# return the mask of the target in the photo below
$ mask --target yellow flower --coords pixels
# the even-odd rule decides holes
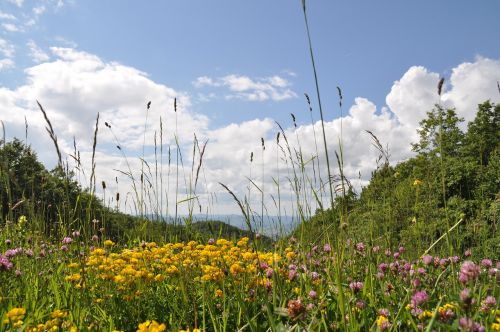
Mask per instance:
[[[140,323],[138,327],[137,332],[161,332],[166,330],[166,325],[164,324],[160,324],[154,320],[153,321],[147,320],[146,322]]]
[[[78,273],[76,273],[65,277],[65,279],[66,281],[75,282],[80,280],[81,279],[81,275]]]
[[[420,315],[419,313],[418,317],[421,321],[422,320],[426,318],[430,318],[434,315],[433,314],[431,311],[427,310],[423,311]]]
[[[218,288],[215,292],[215,296],[220,298],[221,297],[223,296],[223,291],[219,289]]]
[[[230,270],[231,274],[235,275],[241,272],[244,272],[245,270],[245,269],[241,267],[239,263],[233,263],[230,268]]]
[[[384,316],[380,315],[379,316],[376,321],[377,326],[380,327],[381,327],[387,324],[388,323],[388,319]]]
[[[6,317],[3,322],[5,324],[11,324],[15,327],[19,327],[21,326],[23,322],[22,321],[26,313],[26,309],[22,308],[23,307],[19,307],[17,308],[13,308],[9,311],[7,312]]]
[[[51,313],[51,317],[54,318],[63,318],[67,316],[68,314],[67,312],[62,310],[57,309],[55,310]]]
[[[492,323],[491,327],[492,329],[492,330],[496,331],[500,331],[500,317],[497,317],[496,319],[496,323]],[[498,315],[498,311],[497,309],[497,313]]]
[[[237,242],[237,246],[239,247],[243,247],[247,245],[249,241],[249,238],[248,237],[244,237],[242,238]]]
[[[164,276],[161,274],[157,274],[154,278],[155,281],[157,282],[161,282],[165,280],[165,276]]]
[[[106,246],[110,247],[114,245],[115,243],[111,240],[107,239],[109,240],[107,240],[104,242],[104,246]]]
[[[122,275],[119,274],[119,275],[114,276],[113,279],[115,283],[122,283],[126,281],[126,278]]]
[[[97,248],[95,249],[90,253],[93,255],[99,256],[107,254],[105,253],[107,252],[103,249],[101,248]]]
[[[18,220],[18,223],[19,227],[23,227],[26,224],[27,220],[26,216],[22,215],[21,215]]]
[[[6,317],[12,320],[18,320],[23,319],[26,313],[26,309],[25,309],[21,307],[17,308],[14,308],[9,311],[6,315]]]
[[[456,305],[452,303],[447,303],[438,308],[438,312],[442,314],[446,313],[447,310],[452,310],[456,308]]]
[[[500,331],[500,318],[498,318],[496,319],[497,323],[492,323],[491,327],[493,331]]]
[[[418,186],[422,185],[423,182],[421,180],[417,179],[415,181],[414,179],[413,186]]]

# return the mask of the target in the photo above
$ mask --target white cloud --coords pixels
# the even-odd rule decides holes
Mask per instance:
[[[266,100],[280,101],[297,97],[296,93],[288,87],[292,84],[287,80],[277,75],[258,79],[253,79],[247,76],[239,75],[228,75],[217,79],[216,79],[205,76],[198,77],[193,83],[194,86],[198,88],[207,87],[219,87],[224,86],[228,88],[231,93],[226,94],[226,99],[240,99],[250,101],[268,101]]]
[[[4,56],[8,58],[12,58],[14,56],[15,50],[14,45],[6,40],[1,38],[0,39],[0,53],[4,55]]]
[[[10,68],[14,67],[15,64],[14,64],[13,60],[7,58],[5,59],[0,59],[0,71]]]
[[[453,69],[450,79],[450,83],[452,88],[443,95],[443,100],[451,106],[456,107],[459,116],[464,117],[466,121],[470,121],[474,119],[476,106],[485,100],[490,99],[496,103],[500,103],[499,93],[496,82],[500,81],[500,60],[496,60],[479,57],[473,63],[467,62],[461,64]]]
[[[36,44],[33,40],[29,40],[31,41],[28,41],[27,45],[30,50],[30,55],[33,61],[37,63],[48,61],[50,58],[48,54],[46,53],[39,47]]]
[[[219,84],[215,82],[212,78],[206,76],[203,76],[199,77],[194,81],[192,83],[195,87],[200,88],[206,86],[219,86]]]
[[[439,97],[437,93],[437,85],[440,78],[438,74],[430,72],[423,67],[414,66],[407,71],[400,80],[395,82],[386,98],[386,102],[390,109],[397,117],[401,124],[415,128],[418,124],[426,115],[426,113],[432,109],[433,105],[439,102]]]
[[[42,5],[43,6],[38,6],[33,8],[33,12],[35,15],[37,17],[44,13],[46,11],[46,7]]]
[[[191,138],[193,132],[202,131],[207,122],[206,117],[199,115],[193,115],[186,110],[190,103],[189,98],[184,94],[162,85],[155,83],[148,78],[146,74],[133,68],[112,62],[103,62],[98,56],[68,48],[58,48],[54,47],[50,49],[56,58],[54,62],[48,62],[26,69],[28,84],[19,88],[19,92],[32,103],[35,99],[39,99],[46,108],[57,114],[67,123],[72,125],[62,128],[65,136],[75,136],[89,135],[89,128],[88,124],[93,122],[97,112],[101,112],[101,118],[111,123],[118,130],[117,134],[121,144],[128,148],[136,149],[142,146],[143,138],[142,134],[146,112],[145,106],[148,101],[152,100],[152,109],[149,113],[149,123],[159,123],[159,116],[170,117],[165,123],[165,127],[170,130],[174,127],[173,98],[178,97],[178,121],[182,124],[179,135],[183,138]],[[153,132],[149,132],[146,138],[148,142],[152,142]],[[172,110],[171,114],[165,113],[165,109]]]
[[[13,15],[9,13],[5,13],[1,11],[0,12],[0,19],[5,20],[17,20],[17,18]]]
[[[19,27],[14,24],[10,23],[2,23],[2,26],[6,31],[11,32],[17,32],[21,31]]]
[[[24,2],[24,0],[6,0],[9,2],[18,6],[18,7],[22,7]]]

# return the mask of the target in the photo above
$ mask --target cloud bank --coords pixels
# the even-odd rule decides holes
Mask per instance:
[[[168,200],[170,213],[175,202],[197,195],[195,212],[224,213],[239,213],[237,205],[218,183],[223,182],[240,197],[245,197],[259,211],[261,198],[260,189],[264,192],[267,212],[271,215],[277,214],[277,183],[280,183],[281,212],[291,215],[297,203],[289,181],[297,164],[288,158],[288,150],[294,157],[301,154],[306,163],[306,175],[310,177],[308,185],[318,189],[321,184],[313,178],[319,173],[326,179],[326,164],[323,158],[320,123],[284,128],[287,144],[281,132],[279,143],[276,138],[279,129],[274,121],[268,118],[229,124],[215,129],[205,115],[190,111],[192,95],[155,82],[145,73],[132,67],[104,60],[95,55],[69,48],[53,47],[50,55],[37,57],[40,63],[25,70],[26,83],[14,89],[0,87],[0,119],[5,123],[8,137],[25,138],[25,125],[28,124],[28,143],[32,144],[46,164],[53,166],[55,161],[54,149],[45,132],[45,124],[35,100],[40,101],[47,111],[66,156],[73,152],[73,137],[81,154],[83,166],[89,170],[95,119],[99,111],[100,117],[97,150],[97,180],[108,183],[108,189],[132,200],[130,179],[118,170],[127,171],[130,166],[138,180],[141,167],[146,171],[150,192],[161,190],[155,179],[162,178],[163,212]],[[367,184],[379,153],[371,146],[371,138],[365,131],[370,129],[390,151],[392,164],[411,157],[410,143],[416,142],[419,123],[438,101],[437,86],[439,75],[419,66],[413,66],[389,88],[385,105],[378,106],[366,98],[357,97],[344,117],[324,122],[331,157],[338,151],[341,130],[344,149],[345,173],[358,189]],[[455,107],[458,115],[468,120],[474,119],[477,105],[487,99],[496,103],[500,102],[496,81],[500,75],[500,61],[478,57],[473,62],[459,64],[453,69],[441,101],[449,107]],[[198,77],[193,84],[197,87],[224,87],[237,98],[248,100],[278,100],[295,97],[289,81],[277,75],[259,79],[235,75],[228,75],[220,78]],[[194,183],[202,144],[208,141],[194,194]],[[182,162],[178,183],[176,164]],[[195,133],[200,145],[192,149]],[[85,174],[79,174],[82,184],[86,185]],[[148,165],[142,164],[139,157],[144,157]],[[181,203],[181,211],[186,209],[187,203]],[[130,207],[122,205],[122,209],[130,211]],[[179,145],[182,155],[176,154]],[[160,156],[160,139],[163,144]],[[145,106],[151,101],[150,110]],[[111,128],[104,126],[105,121]]]

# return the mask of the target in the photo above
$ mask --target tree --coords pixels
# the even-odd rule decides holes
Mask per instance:
[[[468,124],[467,134],[465,136],[465,142],[464,153],[475,157],[478,162],[481,166],[487,166],[492,152],[500,146],[500,105],[495,105],[488,101],[483,103],[478,105],[478,111],[474,120]]]
[[[441,154],[445,156],[457,156],[459,147],[463,144],[464,139],[464,135],[457,125],[465,120],[457,116],[454,109],[445,109],[440,105],[435,105],[435,108],[431,111],[427,113],[427,118],[420,122],[420,127],[417,131],[420,137],[420,141],[418,143],[412,144],[413,151],[422,154],[428,154],[434,156],[440,156]]]
[[[4,221],[7,216],[12,206],[24,200],[28,200],[38,196],[43,180],[48,174],[44,167],[37,159],[36,153],[27,145],[15,138],[12,142],[4,143],[0,150],[0,179],[1,183],[0,194],[0,198],[2,205],[2,212],[1,216]]]

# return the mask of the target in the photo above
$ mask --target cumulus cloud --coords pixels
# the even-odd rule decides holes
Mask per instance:
[[[191,98],[189,94],[155,82],[145,73],[132,67],[104,60],[95,55],[70,48],[53,48],[50,59],[25,70],[26,83],[16,89],[0,88],[0,117],[6,124],[8,136],[24,137],[25,117],[30,127],[28,139],[40,153],[43,160],[55,160],[53,149],[44,129],[45,123],[35,103],[36,98],[43,104],[51,119],[65,155],[72,152],[73,138],[75,136],[84,168],[89,169],[92,147],[92,137],[96,114],[101,113],[96,155],[98,181],[105,180],[110,191],[121,193],[122,201],[134,199],[130,179],[118,170],[127,172],[130,166],[137,182],[139,169],[146,168],[148,191],[160,190],[155,187],[156,173],[163,180],[164,210],[168,199],[170,212],[174,203],[196,195],[203,212],[208,206],[213,213],[239,213],[237,205],[219,183],[224,183],[256,210],[260,209],[261,190],[265,193],[266,210],[270,215],[277,214],[278,182],[280,186],[281,213],[291,214],[302,199],[294,196],[290,181],[300,169],[297,158],[301,156],[305,164],[305,181],[302,185],[306,197],[313,201],[311,187],[317,190],[326,203],[326,165],[321,140],[321,123],[284,127],[285,141],[282,132],[278,143],[276,136],[280,130],[272,119],[267,118],[229,124],[214,129],[206,116],[190,111]],[[378,152],[371,144],[371,137],[365,130],[373,132],[384,145],[388,144],[393,164],[411,157],[410,144],[418,139],[416,133],[419,123],[438,101],[437,86],[439,75],[421,67],[412,67],[390,88],[385,105],[377,105],[365,98],[357,97],[345,116],[324,123],[330,156],[334,158],[341,137],[344,151],[344,172],[358,190],[369,181],[371,173],[375,168]],[[467,119],[473,119],[478,104],[489,98],[496,103],[500,102],[496,86],[500,71],[500,61],[478,58],[474,62],[461,64],[453,69],[441,102],[456,108],[458,115]],[[246,76],[230,75],[219,78],[200,77],[192,83],[200,87],[226,87],[235,97],[239,94],[264,93],[268,99],[273,99],[273,89],[280,94],[290,88],[290,82],[281,76],[252,79]],[[192,186],[199,160],[199,151],[192,144],[195,133],[200,143],[208,141],[195,193]],[[160,116],[162,120],[163,155],[159,156]],[[177,161],[182,166],[179,172],[179,182],[175,181]],[[139,158],[143,156],[148,164],[143,166]],[[332,174],[338,174],[338,169],[332,165]],[[188,203],[182,203],[180,209],[184,212]],[[177,97],[177,113],[172,107]],[[152,102],[150,110],[145,109],[148,101]],[[183,154],[177,154],[178,142]],[[320,171],[323,184],[316,177]],[[106,121],[112,129],[102,126]],[[260,143],[264,138],[265,151]],[[130,207],[120,206],[130,212]],[[82,174],[82,184],[86,181]]]
[[[193,83],[194,86],[198,88],[207,87],[225,87],[229,89],[230,93],[226,94],[226,99],[239,99],[249,101],[268,101],[266,100],[280,101],[297,97],[297,95],[294,91],[290,89],[291,83],[287,80],[277,75],[263,78],[255,79],[242,75],[233,75],[235,74],[217,78],[212,78],[205,76],[198,77]]]
[[[500,103],[499,94],[497,88],[497,83],[500,79],[500,60],[496,60],[479,57],[473,62],[466,62],[459,65],[453,69],[450,79],[450,84],[452,88],[443,95],[443,99],[449,105],[456,108],[459,115],[465,118],[466,122],[474,119],[476,106],[483,101],[490,99],[496,103]]]
[[[28,41],[27,46],[30,50],[30,55],[33,61],[37,63],[47,61],[50,59],[49,55],[45,52],[32,40]]]
[[[71,137],[89,134],[89,123],[93,122],[98,111],[102,119],[112,124],[117,130],[117,136],[121,144],[130,149],[138,149],[143,143],[143,131],[146,114],[146,103],[151,100],[153,106],[148,115],[150,123],[158,123],[161,115],[164,120],[165,128],[171,131],[175,126],[173,119],[175,115],[173,110],[174,98],[178,99],[177,119],[182,125],[179,130],[179,137],[183,139],[187,137],[191,138],[193,133],[204,130],[207,122],[206,117],[188,112],[190,102],[187,95],[165,86],[151,81],[145,73],[133,68],[114,62],[104,62],[98,56],[68,48],[52,47],[51,52],[56,57],[55,61],[42,63],[26,70],[28,84],[18,88],[18,92],[28,101],[40,100],[46,108],[70,125],[62,128],[64,135]],[[154,131],[146,134],[146,141],[152,144]]]
[[[407,71],[400,80],[395,82],[386,98],[386,102],[389,108],[396,116],[401,124],[415,128],[418,124],[420,120],[424,118],[426,114],[439,100],[437,93],[437,84],[440,79],[438,73],[432,73],[423,67],[418,66],[414,66]]]

